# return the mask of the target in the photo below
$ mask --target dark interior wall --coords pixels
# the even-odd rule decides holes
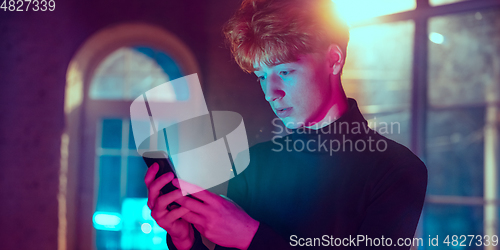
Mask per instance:
[[[1,84],[0,99],[1,105],[0,120],[1,124],[0,131],[0,199],[2,204],[0,208],[0,241],[3,249],[57,249],[58,204],[57,197],[59,182],[59,163],[61,134],[64,127],[64,114],[63,110],[65,79],[65,73],[68,63],[79,44],[86,36],[72,27],[75,22],[70,6],[63,4],[58,4],[55,12],[0,12],[0,66]]]
[[[231,59],[229,51],[225,48],[220,28],[239,5],[239,0],[110,0],[56,1],[56,10],[52,12],[12,12],[0,10],[0,202],[0,244],[2,249],[57,249],[58,207],[57,195],[59,186],[60,148],[61,135],[65,127],[64,98],[66,72],[69,62],[80,46],[94,33],[105,27],[122,22],[141,21],[160,26],[175,34],[191,49],[199,63],[201,78],[208,106],[212,110],[229,110],[239,112],[244,117],[250,145],[270,138],[271,121],[273,114],[264,98],[254,76],[243,73]]]

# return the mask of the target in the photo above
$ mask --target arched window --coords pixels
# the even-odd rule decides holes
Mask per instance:
[[[147,47],[124,47],[116,50],[109,55],[98,67],[91,82],[89,97],[94,100],[133,100],[148,90],[172,79],[178,78],[182,76],[181,72],[175,61],[162,51]],[[166,101],[175,101],[177,95],[171,87],[171,92],[166,95]],[[190,93],[178,93],[182,96],[188,95]]]
[[[182,76],[182,72],[172,58],[162,51],[148,47],[123,47],[114,51],[101,62],[95,71],[90,84],[88,105],[97,108],[91,109],[93,114],[88,117],[89,127],[96,123],[96,148],[95,152],[96,184],[97,193],[95,211],[93,217],[93,225],[96,230],[96,243],[97,249],[119,248],[124,249],[165,249],[165,231],[158,226],[150,215],[150,211],[146,204],[147,191],[144,185],[143,178],[147,168],[141,156],[137,153],[129,117],[122,114],[115,106],[105,105],[110,101],[118,102],[125,107],[130,107],[128,103],[152,88]],[[178,98],[172,86],[167,85],[166,101],[175,102]],[[182,98],[189,98],[189,92],[185,89],[177,94]]]
[[[67,175],[68,183],[64,199],[75,202],[77,209],[74,213],[67,208],[65,217],[68,222],[74,221],[75,232],[71,232],[71,224],[66,228],[69,248],[76,244],[82,249],[167,249],[165,235],[165,231],[155,224],[146,205],[147,190],[144,184],[144,177],[147,167],[142,158],[137,152],[130,124],[130,105],[134,99],[154,87],[174,79],[194,73],[199,73],[194,57],[187,47],[175,36],[160,28],[143,24],[123,24],[103,30],[88,39],[73,59],[68,70],[68,79],[66,95],[66,110],[68,127],[65,139],[69,138],[66,171],[76,173]],[[190,99],[189,88],[175,88],[167,86],[166,101],[175,102]],[[73,186],[70,181],[76,181],[78,185]]]

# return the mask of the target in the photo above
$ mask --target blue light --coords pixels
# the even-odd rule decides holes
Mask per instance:
[[[441,34],[433,32],[432,31],[429,35],[429,40],[434,43],[439,44],[443,44],[444,40],[444,36]]]
[[[122,227],[121,219],[121,215],[117,213],[103,212],[95,212],[93,216],[93,225],[95,229],[101,230],[116,231],[120,231]]]
[[[141,215],[142,213],[142,219],[146,221],[150,220],[154,220],[153,219],[151,215],[151,211],[147,205],[143,205],[142,208]]]
[[[154,237],[153,237],[152,241],[154,245],[158,245],[162,243],[163,241],[164,240],[160,237],[156,236]]]
[[[151,211],[147,205],[147,198],[125,198],[122,203],[122,217],[121,244],[120,242],[121,249],[148,250],[164,250],[168,249],[166,242],[166,231],[157,224],[151,216]]]
[[[143,223],[141,226],[141,231],[146,234],[152,233],[151,232],[152,230],[152,226],[148,223]]]

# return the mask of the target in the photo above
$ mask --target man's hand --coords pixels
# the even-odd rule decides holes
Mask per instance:
[[[187,208],[180,207],[170,210],[172,211],[167,210],[167,206],[172,202],[180,198],[185,198],[179,189],[160,196],[160,189],[173,180],[174,176],[173,173],[168,173],[161,176],[155,180],[156,173],[158,172],[159,167],[158,163],[154,163],[148,170],[145,176],[145,182],[148,189],[148,200],[147,205],[152,210],[151,214],[159,226],[166,230],[171,237],[174,244],[179,250],[190,249],[194,242],[194,231],[190,223],[180,217],[190,212]]]
[[[201,201],[188,197],[176,200],[182,207],[192,212],[183,214],[182,217],[185,221],[192,223],[201,234],[214,243],[221,246],[242,249],[247,249],[249,246],[259,226],[259,222],[252,218],[235,203],[225,197],[220,196],[203,189],[199,187],[179,179],[175,179],[171,182],[180,189],[180,183],[184,194],[189,193]]]

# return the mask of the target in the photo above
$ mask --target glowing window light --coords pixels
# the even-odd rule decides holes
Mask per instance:
[[[167,249],[166,242],[166,231],[157,224],[155,220],[151,216],[151,211],[147,205],[147,198],[129,198],[131,197],[123,199],[121,212],[122,218],[122,226],[120,244],[120,249],[149,250],[163,250]]]
[[[148,223],[143,223],[141,226],[141,231],[146,234],[149,234],[152,230],[152,226]]]
[[[147,205],[145,204],[142,208],[142,213],[141,211],[142,219],[145,220],[153,220],[152,216],[151,215],[151,211]]]
[[[102,230],[116,231],[120,231],[122,227],[121,219],[121,215],[117,213],[99,212],[95,212],[93,216],[93,225],[95,229]]]
[[[444,36],[438,33],[432,32],[429,35],[429,40],[434,43],[439,44],[443,44],[444,40]]]
[[[157,245],[162,243],[162,239],[161,237],[155,236],[154,238],[153,236],[152,242],[153,240],[153,244]]]
[[[348,24],[352,24],[360,21],[384,15],[393,14],[399,12],[405,11],[412,10],[416,8],[416,0],[380,0],[376,1],[372,0],[332,0],[336,5],[337,10],[339,14]]]

